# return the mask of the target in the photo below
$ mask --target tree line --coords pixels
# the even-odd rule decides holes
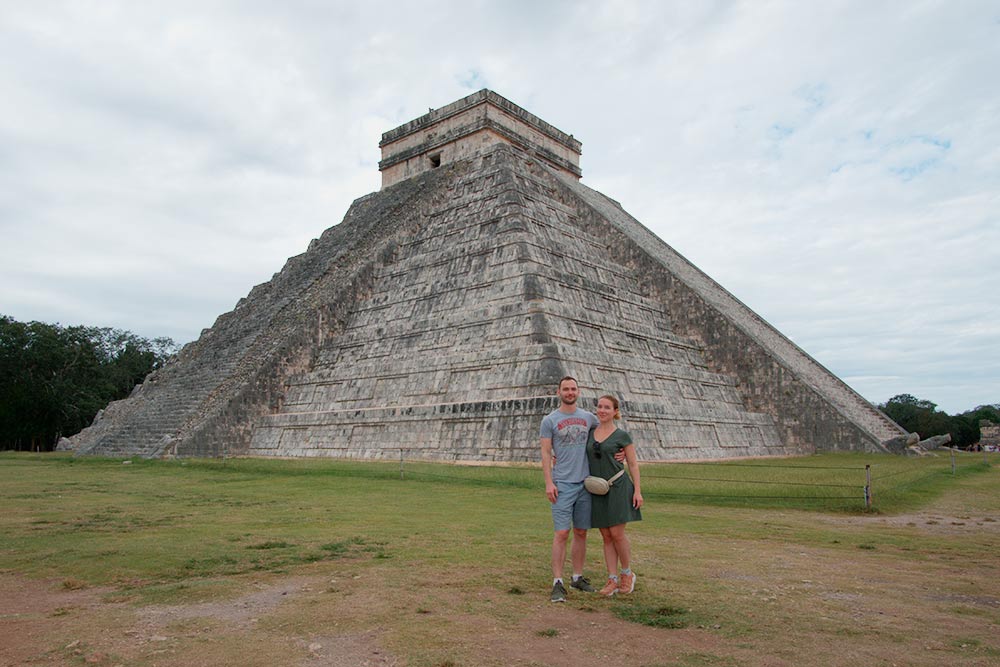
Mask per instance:
[[[19,322],[8,316],[0,316],[0,450],[52,451],[61,437],[71,436],[90,424],[97,412],[112,401],[126,397],[149,373],[163,365],[178,350],[174,341],[165,337],[148,339],[120,329],[27,322]]]
[[[900,394],[877,406],[882,411],[908,432],[916,432],[923,439],[938,435],[951,434],[952,439],[951,446],[965,448],[980,442],[980,420],[987,420],[1000,424],[1000,403],[983,405],[959,414],[949,415],[937,409],[937,405],[930,401],[917,398],[909,394]]]

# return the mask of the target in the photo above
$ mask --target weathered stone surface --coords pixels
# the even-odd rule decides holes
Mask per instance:
[[[905,453],[906,449],[917,444],[920,436],[916,433],[908,433],[888,439],[881,443],[885,450],[891,453],[898,454]]]
[[[1000,449],[1000,425],[988,420],[980,420],[980,440],[978,444],[982,448],[989,448],[993,451]]]
[[[498,141],[357,200],[341,224],[328,230],[268,283],[257,287],[128,400],[110,405],[101,420],[73,440],[79,453],[166,455],[255,455],[395,458],[400,455],[451,460],[537,461],[537,428],[542,416],[555,407],[554,384],[566,373],[577,377],[590,406],[600,392],[620,396],[626,421],[645,460],[789,454],[826,450],[886,450],[881,443],[903,433],[896,425],[607,198],[577,182],[576,175],[517,145]]]
[[[926,451],[937,449],[951,442],[952,440],[951,434],[945,434],[943,435],[933,436],[927,439],[919,441],[917,445]]]
[[[516,146],[532,154],[554,169],[578,179],[581,174],[579,163],[581,148],[580,142],[494,92],[484,89],[384,133],[380,146],[383,155],[379,165],[383,188],[435,168],[475,155],[498,143]]]

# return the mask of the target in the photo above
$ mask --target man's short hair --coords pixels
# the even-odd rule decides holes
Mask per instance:
[[[574,382],[578,384],[578,382],[575,377],[569,376],[567,375],[560,379],[560,380],[557,386],[558,386],[559,389],[563,383],[564,382],[569,380]]]

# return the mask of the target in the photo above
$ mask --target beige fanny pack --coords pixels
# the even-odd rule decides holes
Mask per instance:
[[[606,495],[615,481],[625,474],[625,469],[623,469],[609,479],[605,479],[597,476],[589,476],[585,478],[584,483],[585,489],[592,494],[597,495]]]

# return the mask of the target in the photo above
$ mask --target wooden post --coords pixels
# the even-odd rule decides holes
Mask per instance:
[[[403,454],[403,450],[404,449],[400,448],[400,458],[399,462],[400,468],[399,466],[400,480],[404,479],[404,467]]]
[[[952,448],[950,449],[951,455],[951,472],[954,476],[956,467],[955,458],[955,450],[956,449]]]
[[[864,488],[865,504],[866,510],[870,511],[872,506],[871,477],[870,464],[866,464],[866,483]]]

